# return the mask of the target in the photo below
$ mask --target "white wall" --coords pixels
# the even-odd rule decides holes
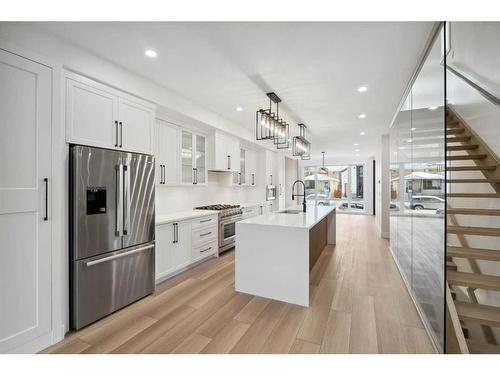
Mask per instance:
[[[298,160],[286,157],[285,158],[285,207],[289,207],[297,204],[299,202],[291,200],[292,192],[291,188],[293,184],[298,178]]]

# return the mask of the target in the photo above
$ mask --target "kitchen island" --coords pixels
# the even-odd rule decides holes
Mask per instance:
[[[308,207],[306,213],[302,212],[302,207],[296,206],[283,211],[270,213],[239,221],[236,225],[235,274],[235,287],[236,291],[264,297],[309,307],[309,274],[327,244],[335,244],[336,238],[336,212],[335,207],[324,206]]]

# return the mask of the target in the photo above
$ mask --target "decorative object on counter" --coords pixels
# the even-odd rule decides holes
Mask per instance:
[[[302,160],[310,160],[310,151],[311,145],[309,141],[305,137],[306,128],[305,124],[298,124],[299,128],[299,135],[293,137],[293,156],[300,156]]]
[[[329,169],[325,168],[325,152],[322,152],[322,166],[319,170],[319,174],[327,175],[328,174],[328,170]]]
[[[269,109],[265,110],[261,109],[256,112],[256,140],[272,140],[278,149],[287,149],[289,146],[289,126],[283,119],[279,118],[279,104],[282,100],[273,92],[265,94],[269,97]],[[272,112],[272,105],[273,101],[276,105],[276,113]]]

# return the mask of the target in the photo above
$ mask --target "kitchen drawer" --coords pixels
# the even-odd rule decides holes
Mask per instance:
[[[193,261],[198,261],[204,258],[208,257],[217,253],[218,249],[218,245],[217,241],[214,241],[193,247],[192,252],[192,257]]]
[[[213,241],[217,241],[217,225],[212,225],[204,227],[192,231],[192,239],[193,247]]]
[[[218,215],[211,215],[213,216],[208,216],[197,218],[192,220],[192,226],[193,230],[197,230],[197,229],[215,225],[216,227],[218,220]]]

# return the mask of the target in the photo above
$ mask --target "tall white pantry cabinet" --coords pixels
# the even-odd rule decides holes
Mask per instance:
[[[50,200],[52,179],[51,160],[52,98],[52,69],[48,67],[4,50],[0,49],[0,234],[0,353],[34,351],[50,343],[52,326],[52,300],[51,289],[52,285],[51,264],[52,240],[52,222]]]

